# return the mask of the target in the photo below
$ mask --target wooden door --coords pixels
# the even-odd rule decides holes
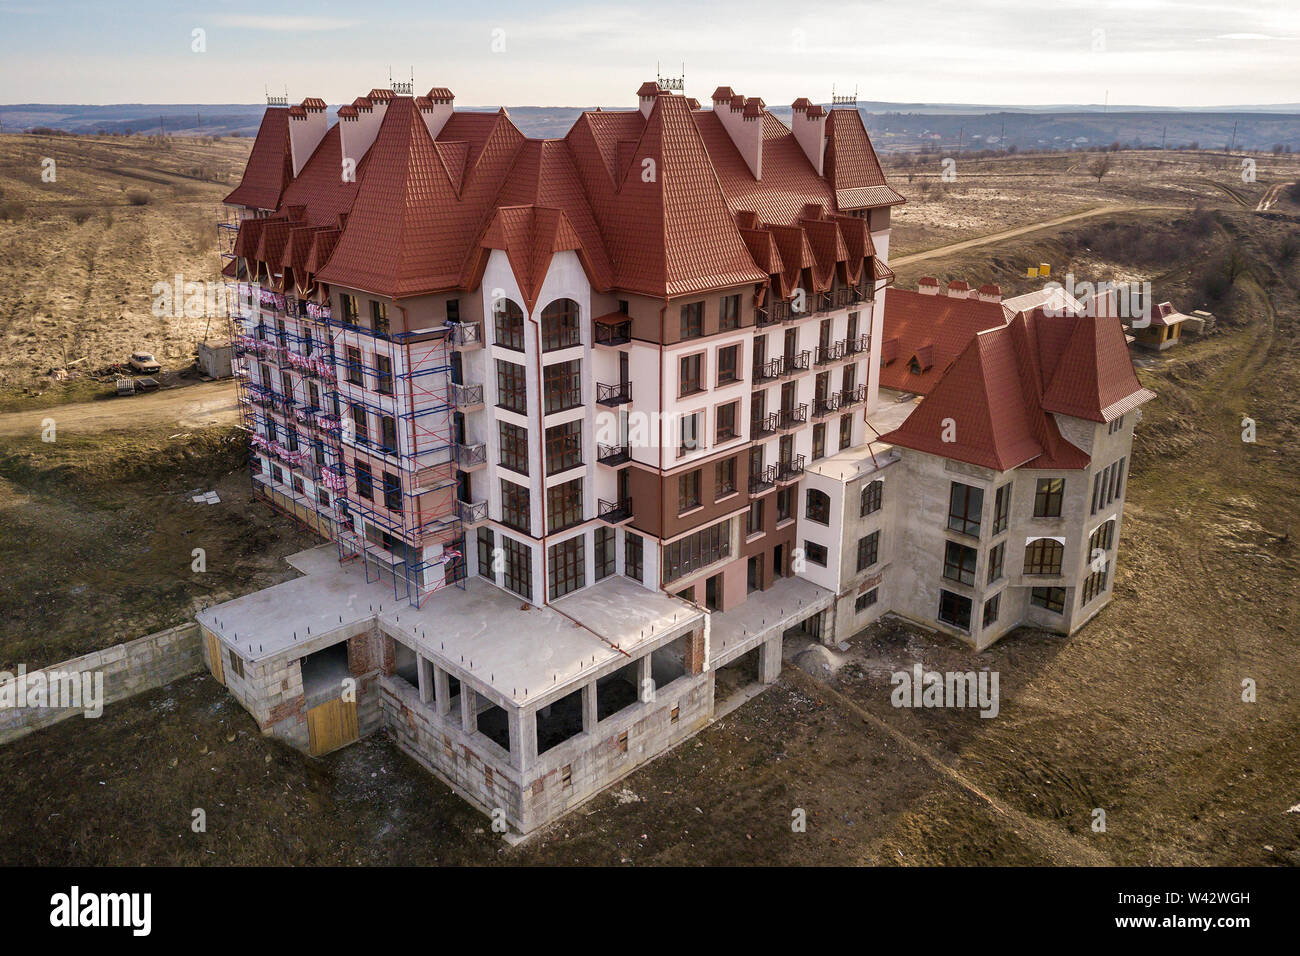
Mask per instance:
[[[213,676],[224,686],[224,670],[221,644],[216,635],[204,628],[203,632],[205,639],[207,661],[209,669]]]
[[[330,752],[359,739],[356,701],[346,702],[338,697],[307,710],[310,751],[311,755],[316,756]]]

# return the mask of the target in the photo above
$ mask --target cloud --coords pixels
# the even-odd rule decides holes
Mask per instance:
[[[317,16],[291,16],[248,14],[221,14],[214,19],[223,26],[254,30],[287,32],[310,31],[328,31],[346,29],[360,25],[361,21]]]

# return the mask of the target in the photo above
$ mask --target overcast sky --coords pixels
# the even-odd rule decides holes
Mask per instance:
[[[265,91],[345,103],[394,77],[406,80],[413,68],[417,93],[438,85],[452,88],[460,105],[631,106],[640,82],[654,78],[657,61],[666,75],[685,69],[688,94],[705,100],[718,84],[781,106],[800,96],[828,102],[832,87],[865,100],[1002,104],[1103,103],[1186,107],[1300,102],[1300,0],[857,0],[841,3],[804,0],[589,2],[460,0],[454,3],[387,0],[339,3],[158,0],[0,0],[0,103],[260,103]]]

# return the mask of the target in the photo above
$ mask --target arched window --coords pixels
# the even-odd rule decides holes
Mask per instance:
[[[1089,546],[1089,561],[1093,560],[1097,551],[1105,552],[1109,550],[1113,544],[1115,520],[1113,518],[1108,520],[1094,530],[1090,537]]]
[[[882,505],[883,482],[879,480],[873,480],[862,489],[861,498],[860,516],[865,516],[879,510]]]
[[[494,344],[517,351],[524,351],[524,321],[523,312],[519,305],[508,299],[502,298],[496,300],[493,307],[494,325]]]
[[[810,520],[823,524],[829,524],[830,506],[829,496],[824,492],[817,489],[811,489],[807,491],[806,504],[806,517]]]
[[[1062,568],[1064,547],[1061,543],[1051,538],[1039,538],[1029,542],[1026,549],[1024,569],[1024,573],[1030,575],[1060,575]]]
[[[568,298],[555,300],[543,309],[541,318],[543,351],[547,352],[580,344],[579,305],[574,301]]]

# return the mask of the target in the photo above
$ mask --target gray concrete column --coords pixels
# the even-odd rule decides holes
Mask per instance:
[[[759,680],[763,683],[773,683],[779,675],[781,669],[782,651],[782,636],[777,634],[764,642],[759,648]]]
[[[594,681],[583,686],[582,691],[583,721],[583,733],[591,733],[595,732],[597,721],[597,689]]]
[[[431,665],[433,669],[435,697],[435,709],[438,714],[445,717],[449,714],[451,705],[449,680],[447,672],[435,665]]]
[[[516,769],[525,772],[531,768],[537,759],[537,734],[536,713],[533,709],[508,711],[508,720],[511,763]]]
[[[652,678],[651,656],[647,654],[637,660],[637,686],[638,700],[643,703],[650,702],[655,699],[654,695],[655,689]]]
[[[474,734],[477,730],[477,709],[476,692],[462,680],[460,690],[461,714],[462,729],[468,734]]]
[[[432,675],[432,663],[425,658],[417,654],[417,667],[419,694],[421,702],[427,704],[433,698],[434,690]]]

